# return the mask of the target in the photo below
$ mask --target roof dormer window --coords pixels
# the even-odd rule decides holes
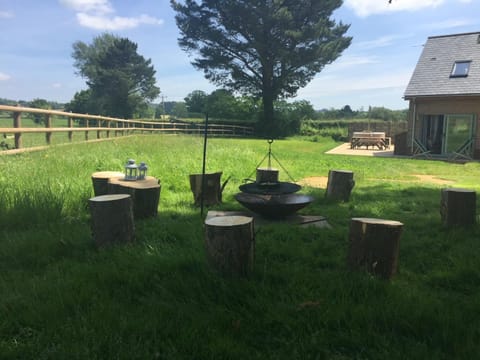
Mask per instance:
[[[450,77],[467,77],[468,75],[469,70],[471,62],[470,60],[468,61],[457,61],[454,63]]]

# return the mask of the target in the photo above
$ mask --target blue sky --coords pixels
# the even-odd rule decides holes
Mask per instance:
[[[182,101],[187,94],[194,90],[212,91],[215,87],[204,79],[202,74],[191,66],[189,57],[177,45],[178,32],[169,0],[0,0],[0,97],[15,100],[30,100],[37,98],[68,103],[76,92],[86,88],[85,81],[75,74],[72,56],[72,44],[77,41],[91,42],[94,37],[106,32],[125,37],[138,44],[138,52],[147,59],[151,59],[156,70],[157,83],[166,101]],[[334,15],[336,19],[351,25],[348,34],[354,38],[352,44],[335,63],[326,66],[309,85],[299,91],[296,100],[304,99],[310,101],[315,109],[338,108],[349,105],[354,109],[382,106],[392,109],[403,109],[408,107],[402,97],[426,39],[430,36],[480,31],[480,0],[393,0],[391,5],[387,0],[345,0],[343,5]]]

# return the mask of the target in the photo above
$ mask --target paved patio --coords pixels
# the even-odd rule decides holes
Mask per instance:
[[[390,149],[385,150],[373,149],[358,148],[354,149],[350,149],[350,143],[345,143],[333,149],[326,152],[326,154],[347,155],[366,156],[389,157],[394,157],[394,145],[390,145]]]

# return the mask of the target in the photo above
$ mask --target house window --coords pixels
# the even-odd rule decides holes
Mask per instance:
[[[469,70],[471,61],[456,61],[453,66],[452,71],[450,77],[467,77],[468,75]]]

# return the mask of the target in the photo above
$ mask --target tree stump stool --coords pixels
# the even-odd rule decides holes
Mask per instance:
[[[91,214],[91,226],[94,242],[97,246],[101,246],[116,243],[126,243],[134,240],[135,232],[133,217],[132,199],[130,195],[126,194],[115,194],[113,195],[102,195],[89,199],[89,206]]]
[[[353,178],[354,174],[352,171],[340,170],[330,170],[329,172],[326,192],[325,195],[328,198],[336,199],[341,200],[348,202],[352,190],[355,184],[355,182]]]
[[[279,175],[279,170],[274,168],[257,168],[256,171],[256,183],[260,184],[265,183],[278,183]]]
[[[403,224],[397,221],[368,218],[352,218],[350,223],[349,236],[349,247],[347,261],[349,268],[353,270],[364,269],[373,274],[378,275],[385,279],[389,279],[397,272],[400,237],[403,229]]]
[[[113,171],[102,171],[100,172],[96,172],[91,175],[92,183],[94,191],[94,195],[97,196],[104,195],[108,194],[108,180],[113,177],[120,177],[125,175],[121,172]]]
[[[205,221],[205,244],[207,259],[211,266],[224,275],[248,276],[253,271],[255,242],[254,235],[254,221],[252,217],[242,216],[219,216],[210,218]]]
[[[134,219],[142,219],[150,217],[154,217],[157,215],[161,188],[160,181],[152,176],[148,176],[142,180],[137,180],[133,181],[125,180],[123,175],[120,177],[113,177],[108,180],[108,194],[129,194],[132,198]]]
[[[448,227],[457,226],[470,226],[475,224],[476,220],[476,192],[473,190],[458,188],[445,188],[441,190],[440,212],[442,224]]]
[[[220,183],[222,172],[212,173],[204,174],[205,178],[205,185],[203,188],[202,182],[203,174],[193,174],[189,175],[190,188],[193,194],[195,206],[200,206],[202,199],[202,192],[203,194],[203,204],[207,206],[219,204],[222,202],[222,193],[225,186],[228,181],[228,178],[222,186]]]

